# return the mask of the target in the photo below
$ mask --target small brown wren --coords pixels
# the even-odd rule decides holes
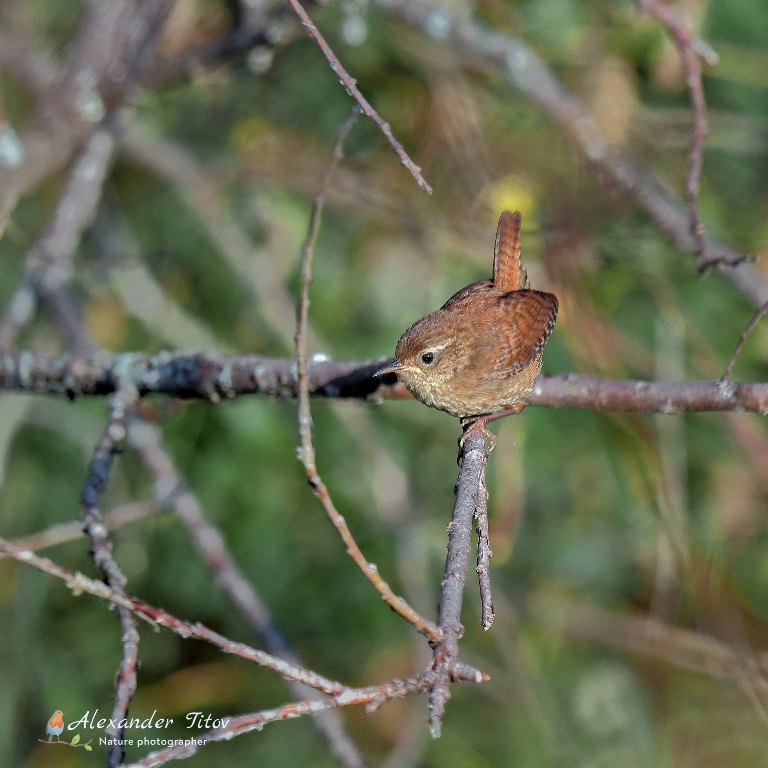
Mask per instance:
[[[464,428],[460,446],[469,434],[479,429],[487,434],[487,422],[522,411],[541,369],[543,348],[554,326],[559,302],[554,294],[532,290],[521,264],[520,245],[521,214],[505,211],[500,216],[494,250],[493,279],[473,283],[452,296],[441,308],[418,321],[405,331],[397,344],[394,361],[379,371],[377,375],[394,372],[416,398],[427,405],[459,417]]]

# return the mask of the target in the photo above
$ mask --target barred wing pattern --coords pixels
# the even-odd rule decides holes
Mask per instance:
[[[535,290],[520,290],[498,297],[498,322],[503,331],[494,336],[494,351],[497,359],[488,374],[487,378],[504,378],[519,371],[539,357],[555,324],[558,308],[558,301],[555,295]]]

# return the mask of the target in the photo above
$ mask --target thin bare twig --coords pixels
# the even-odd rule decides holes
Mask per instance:
[[[201,624],[180,619],[164,610],[147,604],[135,597],[116,591],[103,582],[88,578],[80,573],[73,573],[62,568],[50,560],[18,547],[6,539],[0,538],[0,552],[61,580],[76,595],[87,593],[127,610],[140,619],[155,627],[164,627],[183,638],[194,638],[208,643],[218,648],[224,653],[233,654],[264,667],[271,669],[286,679],[298,681],[332,696],[341,695],[348,687],[309,670],[242,643],[233,641]]]
[[[719,382],[728,383],[731,381],[731,377],[734,366],[749,335],[762,317],[768,310],[768,301],[755,312],[741,335],[725,370]]]
[[[106,584],[89,578],[79,573],[71,573],[47,559],[16,546],[8,540],[0,538],[0,552],[63,581],[75,595],[88,593],[128,611],[153,626],[162,626],[185,638],[194,638],[210,643],[226,653],[231,653],[272,669],[288,680],[299,681],[326,694],[330,698],[305,700],[291,703],[278,708],[230,719],[225,726],[197,737],[194,744],[188,744],[153,753],[131,766],[158,766],[170,760],[188,757],[207,741],[227,740],[252,730],[261,730],[264,724],[339,707],[364,704],[367,712],[372,712],[388,701],[428,690],[434,681],[434,674],[429,671],[404,680],[396,679],[382,684],[359,688],[351,688],[322,677],[313,672],[242,644],[230,640],[200,624],[188,622],[113,589]],[[480,672],[467,664],[457,664],[453,679],[480,682],[487,678]]]
[[[462,635],[461,614],[464,587],[469,564],[469,553],[471,541],[472,521],[478,501],[478,494],[481,486],[489,449],[485,436],[479,431],[467,438],[462,450],[462,464],[456,486],[456,496],[452,520],[448,529],[449,533],[448,548],[440,598],[438,624],[443,636],[442,640],[433,645],[433,659],[432,668],[436,675],[434,683],[429,692],[429,726],[432,738],[439,738],[445,705],[450,696],[450,681],[455,680],[456,666],[458,659],[458,641]],[[478,682],[491,679],[483,673]]]
[[[364,704],[368,712],[373,711],[388,701],[420,693],[427,689],[430,683],[430,675],[426,673],[403,680],[395,679],[383,684],[361,688],[348,688],[343,694],[330,698],[299,701],[276,708],[238,717],[229,718],[226,725],[188,740],[183,744],[152,753],[143,759],[125,766],[125,768],[155,768],[170,761],[189,757],[196,753],[200,747],[209,742],[230,740],[234,737],[255,730],[260,731],[266,723],[292,719],[306,715],[314,715],[338,707]]]
[[[484,630],[489,630],[493,623],[495,618],[489,570],[489,561],[493,554],[490,544],[487,507],[488,495],[485,480],[485,471],[480,474],[475,511],[476,531],[478,538],[477,561],[476,571],[478,575],[481,603],[481,623]]]
[[[696,40],[684,27],[671,9],[657,0],[637,0],[640,8],[655,17],[668,29],[679,52],[685,73],[693,110],[693,122],[691,146],[689,156],[689,167],[686,185],[686,195],[690,224],[690,231],[696,245],[695,251],[699,272],[703,273],[706,269],[720,262],[709,257],[698,205],[699,184],[702,166],[704,142],[708,131],[705,102],[699,56],[711,63],[716,63],[717,57],[709,46],[696,45]]]
[[[82,522],[77,521],[54,525],[39,532],[20,538],[14,539],[12,543],[19,548],[36,551],[82,538],[83,534]],[[161,512],[161,506],[152,502],[143,503],[128,503],[115,508],[105,516],[103,522],[107,530],[111,531]]]
[[[341,126],[330,161],[323,175],[318,193],[313,204],[310,226],[302,251],[301,290],[299,299],[295,337],[299,431],[301,443],[300,456],[313,492],[320,502],[339,533],[349,554],[367,579],[371,582],[388,605],[422,634],[432,641],[440,640],[441,633],[436,626],[413,610],[402,597],[397,596],[378,572],[377,566],[366,559],[353,537],[343,517],[335,507],[328,491],[317,471],[311,432],[311,416],[309,402],[309,376],[307,366],[306,338],[309,302],[309,287],[312,280],[312,258],[325,195],[334,169],[342,157],[344,141],[357,115],[356,109],[350,118]]]
[[[82,497],[82,519],[83,529],[91,541],[93,561],[102,572],[106,584],[118,595],[125,597],[126,579],[112,555],[112,546],[108,538],[100,507],[100,496],[108,480],[113,458],[125,436],[125,425],[128,414],[136,399],[136,392],[128,389],[121,389],[112,398],[109,422],[95,449]],[[135,620],[130,610],[123,606],[116,605],[120,621],[123,653],[116,678],[116,685],[111,719],[105,731],[110,739],[107,762],[108,768],[115,768],[123,761],[122,742],[125,730],[125,719],[136,689],[139,637]]]
[[[202,558],[211,571],[218,586],[226,594],[260,639],[268,652],[291,663],[302,666],[301,661],[272,620],[268,608],[236,563],[226,545],[223,535],[205,516],[197,497],[186,487],[167,452],[163,449],[159,429],[143,420],[131,419],[128,425],[128,440],[154,478],[158,504],[171,505],[187,530]],[[332,710],[319,712],[312,722],[327,741],[332,751],[346,768],[364,768],[366,763],[358,748],[345,729],[340,715]],[[297,699],[312,697],[314,691],[298,682],[288,681],[288,687]]]
[[[350,96],[354,98],[363,114],[374,122],[384,135],[403,164],[424,191],[431,195],[433,190],[423,177],[421,173],[421,168],[414,163],[407,154],[402,146],[395,138],[388,123],[383,120],[362,94],[357,87],[355,79],[348,74],[307,13],[298,0],[288,0],[298,16],[310,37],[317,43],[328,62],[332,70],[338,77]]]

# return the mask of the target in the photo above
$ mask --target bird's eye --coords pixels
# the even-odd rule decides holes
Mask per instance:
[[[422,362],[426,365],[430,365],[434,360],[434,353],[430,352],[426,352],[421,356]]]

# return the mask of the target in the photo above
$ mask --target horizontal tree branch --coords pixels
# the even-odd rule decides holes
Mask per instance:
[[[273,358],[256,355],[228,356],[205,352],[195,353],[117,354],[99,353],[86,357],[23,351],[0,355],[0,389],[41,394],[63,395],[73,399],[79,396],[110,395],[123,384],[134,385],[141,396],[157,393],[185,399],[207,399],[213,401],[254,394],[290,399],[296,398],[298,390],[295,363],[293,358]],[[604,411],[625,411],[667,413],[686,411],[743,411],[768,413],[768,383],[737,383],[726,381],[646,381],[610,379],[581,374],[540,377],[528,402],[533,405],[564,408],[583,408]],[[334,361],[318,354],[308,361],[310,394],[321,397],[378,400],[412,398],[408,391],[391,376],[373,377],[387,359]]]

